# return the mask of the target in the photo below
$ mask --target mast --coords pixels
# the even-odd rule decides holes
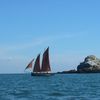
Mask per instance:
[[[49,58],[49,46],[45,51],[43,55],[42,64],[41,72],[47,72],[51,71]]]
[[[27,68],[26,66],[25,70],[29,68],[32,68],[32,66],[34,59],[27,65]]]
[[[39,54],[36,59],[33,70],[33,72],[40,72],[40,54]]]

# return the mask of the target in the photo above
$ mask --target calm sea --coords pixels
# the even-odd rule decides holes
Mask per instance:
[[[53,76],[47,77],[32,77],[29,75],[25,74],[15,75],[17,74],[10,75],[4,74],[6,75],[0,75],[0,100],[100,100],[100,74],[64,74],[58,75],[58,74]]]

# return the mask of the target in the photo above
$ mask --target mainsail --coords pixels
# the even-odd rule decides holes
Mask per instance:
[[[51,71],[49,58],[49,46],[45,51],[43,55],[42,65],[41,72],[47,72]]]
[[[29,68],[32,68],[32,64],[34,60],[34,58],[27,66],[25,69],[25,70]]]
[[[40,54],[39,54],[36,59],[33,70],[33,72],[40,72]]]

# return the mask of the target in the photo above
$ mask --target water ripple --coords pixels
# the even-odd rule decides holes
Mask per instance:
[[[29,75],[0,75],[0,100],[99,100],[100,96],[100,78],[100,74],[67,74],[65,75],[57,75],[50,77],[32,77]]]

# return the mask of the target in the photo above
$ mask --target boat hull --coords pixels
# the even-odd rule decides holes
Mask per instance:
[[[54,73],[31,73],[31,76],[50,76],[54,75]]]

